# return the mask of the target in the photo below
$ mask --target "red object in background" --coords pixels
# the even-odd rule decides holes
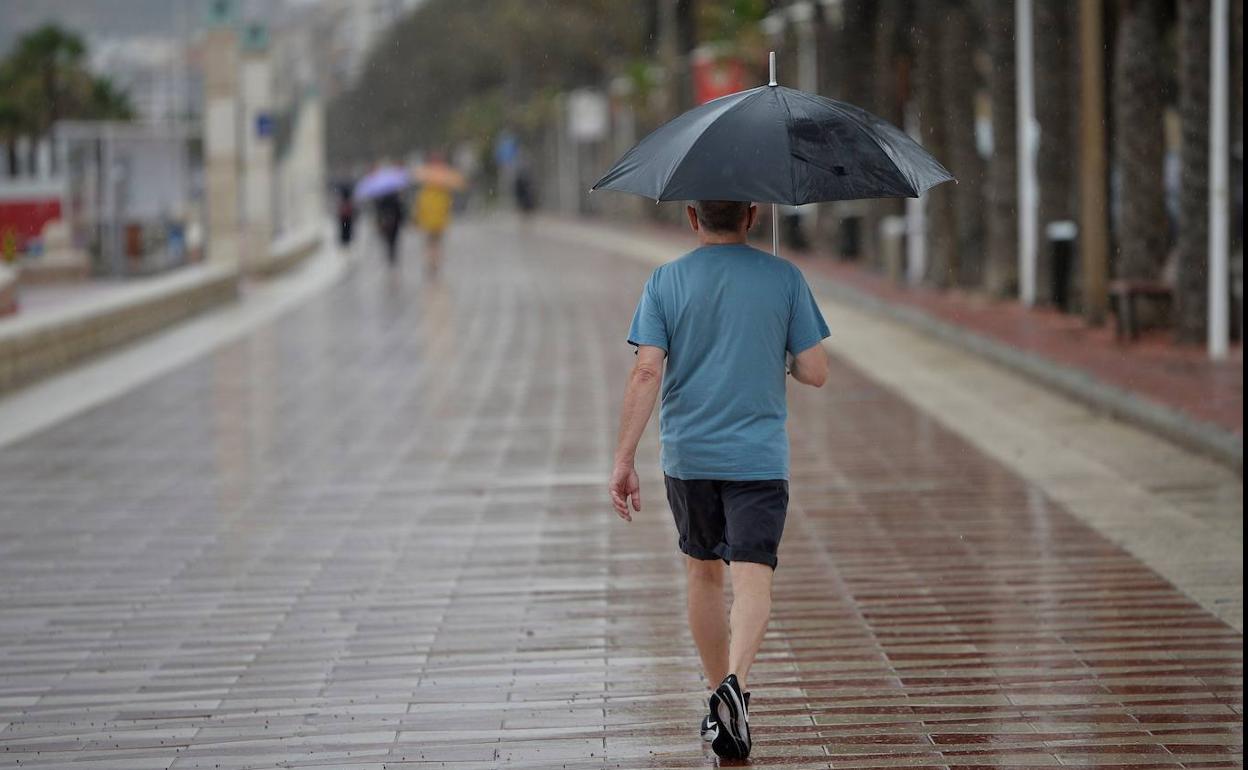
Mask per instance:
[[[24,199],[0,200],[0,237],[10,231],[15,232],[19,250],[25,249],[27,241],[40,236],[46,222],[61,218],[61,202],[58,198],[32,199]]]
[[[695,53],[691,65],[694,95],[698,105],[712,100],[745,89],[745,67],[740,58],[733,56],[723,56]]]

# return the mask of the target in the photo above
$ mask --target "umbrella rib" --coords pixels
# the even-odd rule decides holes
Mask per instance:
[[[791,158],[793,154],[791,128],[792,130],[792,114],[786,99],[782,98],[782,94],[777,96],[785,111],[786,119],[783,134],[788,145],[787,150],[787,155]],[[790,174],[790,200],[794,201],[794,205],[801,205],[796,203],[798,200],[795,180],[794,175],[794,165],[791,161],[788,163]]]
[[[754,91],[726,109],[704,130],[696,138],[684,152],[679,160],[670,169],[659,190],[658,200],[670,200],[666,195],[668,187],[680,168],[689,157],[694,149],[705,137],[709,129],[730,113],[744,104],[753,100],[766,90],[766,87],[752,89]]]

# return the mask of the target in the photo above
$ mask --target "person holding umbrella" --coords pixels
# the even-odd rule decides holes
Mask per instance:
[[[372,200],[379,233],[385,246],[386,259],[390,266],[396,266],[398,257],[398,240],[403,218],[403,207],[401,194],[411,183],[411,176],[404,169],[381,161],[374,169],[357,183],[352,196],[357,200]]]
[[[788,505],[788,454],[785,381],[786,362],[795,381],[820,388],[827,378],[828,360],[821,342],[830,332],[799,269],[787,261],[747,245],[747,234],[757,217],[757,206],[741,201],[703,200],[686,207],[690,226],[698,236],[700,247],[654,271],[643,290],[627,339],[638,351],[626,394],[610,489],[614,508],[627,521],[642,505],[634,461],[636,449],[662,385],[661,433],[666,490],[685,560],[688,589],[688,620],[708,681],[719,685],[710,697],[711,708],[701,730],[720,756],[744,758],[750,752],[747,679],[770,617],[772,578]],[[724,562],[729,563],[735,599],[729,619],[723,613]]]
[[[824,200],[912,196],[953,177],[903,132],[856,107],[776,85],[773,53],[770,85],[715,99],[663,125],[624,155],[594,187],[641,194],[655,200],[694,200],[685,210],[700,246],[654,271],[645,285],[627,337],[637,356],[628,380],[608,492],[615,511],[626,522],[643,509],[634,455],[656,401],[661,398],[660,434],[667,499],[676,523],[687,579],[687,617],[711,692],[700,732],[720,757],[745,758],[751,754],[749,673],[770,619],[772,581],[789,501],[789,450],[786,429],[786,370],[799,383],[821,388],[827,378],[828,357],[821,343],[830,333],[804,277],[792,263],[747,245],[747,233],[758,217],[755,201],[772,202],[773,252],[778,252],[776,204],[798,205]],[[732,581],[734,601],[727,617],[722,609],[725,572]]]

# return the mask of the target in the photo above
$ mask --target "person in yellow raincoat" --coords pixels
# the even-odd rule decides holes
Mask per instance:
[[[442,257],[442,238],[451,221],[454,195],[464,187],[464,177],[449,164],[441,153],[433,152],[428,155],[426,162],[415,172],[415,181],[421,186],[412,212],[416,226],[426,234],[426,270],[431,275],[436,275],[441,265]]]

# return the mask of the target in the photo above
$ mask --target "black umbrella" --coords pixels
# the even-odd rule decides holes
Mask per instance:
[[[725,96],[695,108],[666,123],[633,147],[591,188],[622,191],[660,200],[734,200],[799,205],[811,202],[919,196],[929,188],[954,178],[947,170],[902,130],[853,105],[775,84],[773,52],[771,84]]]

